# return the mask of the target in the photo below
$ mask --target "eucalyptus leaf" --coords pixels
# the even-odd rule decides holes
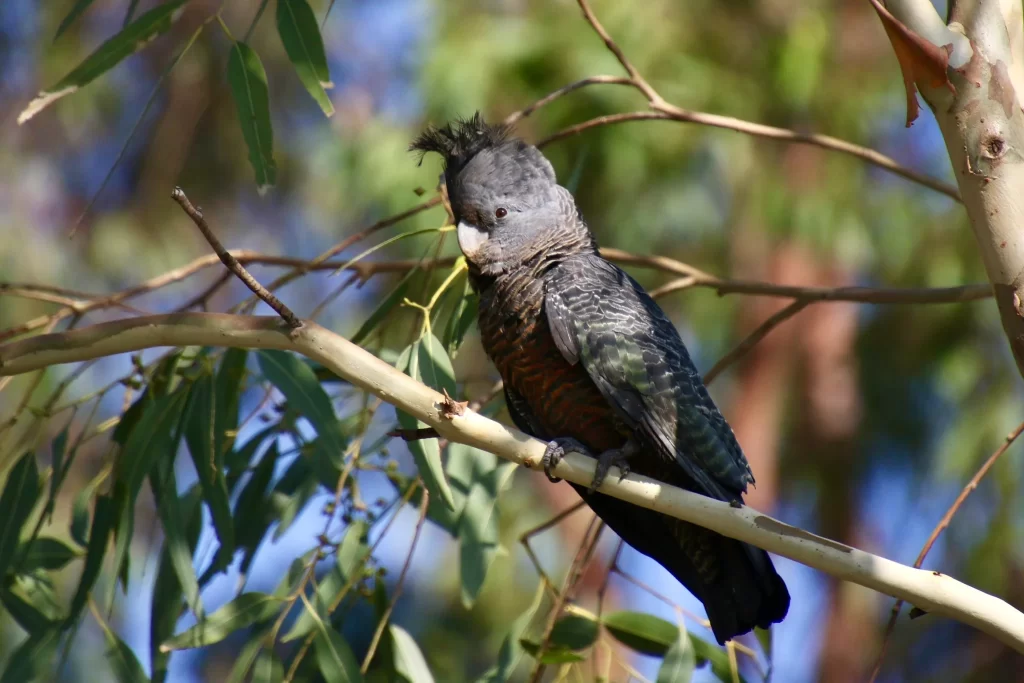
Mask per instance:
[[[248,592],[238,596],[187,630],[165,641],[161,646],[162,650],[169,651],[201,647],[220,642],[235,632],[270,619],[278,614],[284,605],[284,601],[278,597],[258,592]]]
[[[326,115],[331,116],[334,112],[334,108],[324,88],[334,87],[330,80],[328,66],[323,42],[315,15],[306,0],[278,0],[276,14],[278,34],[301,82]]]
[[[239,118],[239,122],[249,153],[250,163],[254,171],[259,194],[263,194],[276,183],[276,164],[273,157],[273,137],[266,72],[257,54],[244,42],[236,41],[231,47],[228,62],[228,80]]]

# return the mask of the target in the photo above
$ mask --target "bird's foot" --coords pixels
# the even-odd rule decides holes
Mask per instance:
[[[604,452],[599,456],[594,478],[588,488],[588,493],[593,493],[600,487],[607,475],[611,467],[620,467],[620,472],[619,481],[622,481],[631,471],[628,461],[633,453],[633,449],[628,445],[621,448],[608,450]]]
[[[561,481],[561,478],[554,476],[552,471],[567,453],[576,452],[593,458],[593,454],[577,440],[570,438],[558,438],[549,442],[542,458],[543,469],[548,479],[554,483]]]

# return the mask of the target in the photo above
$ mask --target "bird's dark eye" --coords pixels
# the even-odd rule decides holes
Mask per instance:
[[[500,207],[495,210],[495,216],[498,218],[502,218],[506,216],[507,215],[507,211],[504,207]]]

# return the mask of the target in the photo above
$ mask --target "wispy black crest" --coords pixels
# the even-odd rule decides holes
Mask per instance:
[[[480,112],[476,112],[470,119],[458,119],[440,128],[429,126],[410,146],[410,151],[420,151],[420,164],[426,152],[438,152],[444,159],[446,172],[457,172],[481,150],[499,145],[508,140],[511,133],[511,126],[500,124],[487,124],[483,119]]]

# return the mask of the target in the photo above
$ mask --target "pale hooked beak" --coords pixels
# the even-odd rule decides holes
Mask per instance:
[[[465,255],[471,261],[480,254],[489,237],[486,231],[464,221],[459,221],[457,228],[457,237],[459,246],[461,250]]]

